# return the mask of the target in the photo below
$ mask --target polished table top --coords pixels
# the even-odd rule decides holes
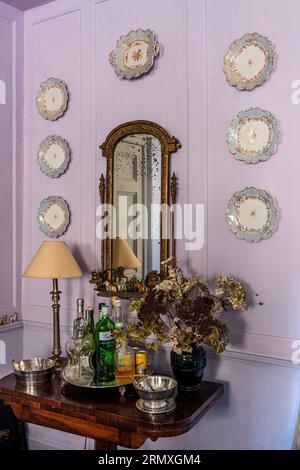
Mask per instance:
[[[173,412],[167,414],[155,415],[146,414],[138,410],[135,405],[137,398],[131,386],[126,390],[130,392],[122,396],[117,389],[99,390],[83,390],[65,383],[58,375],[53,376],[53,380],[32,388],[28,389],[16,381],[14,373],[0,380],[0,398],[12,406],[19,419],[83,435],[82,423],[99,425],[99,432],[88,430],[85,435],[96,439],[101,438],[124,446],[119,434],[119,442],[115,434],[102,437],[100,431],[104,425],[108,429],[118,429],[123,435],[132,433],[133,437],[128,447],[137,447],[148,438],[155,439],[162,437],[181,435],[191,429],[223,393],[223,384],[203,381],[199,390],[191,392],[178,392],[176,399],[177,406]]]

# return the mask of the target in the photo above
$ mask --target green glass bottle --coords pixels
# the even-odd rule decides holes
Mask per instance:
[[[86,340],[89,339],[90,343],[91,350],[93,351],[90,358],[91,363],[93,367],[93,368],[95,372],[97,368],[96,353],[95,355],[96,347],[95,329],[94,318],[94,312],[93,307],[88,307],[86,310],[85,315],[85,319],[84,336]]]
[[[94,343],[95,335],[94,315],[94,311],[92,307],[88,307],[86,310],[85,327],[84,334],[85,336],[89,336],[92,340]]]
[[[102,302],[103,303],[99,303],[98,306],[98,320],[100,321],[102,317],[102,308],[103,306],[107,306],[107,304]]]
[[[105,384],[114,382],[115,378],[115,352],[116,346],[113,334],[114,324],[109,317],[109,307],[106,305],[102,307],[102,315],[95,328],[96,332],[95,336],[96,342],[96,357],[97,361],[96,374],[96,381],[97,385]]]

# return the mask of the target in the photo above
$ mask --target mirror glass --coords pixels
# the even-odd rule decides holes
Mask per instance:
[[[159,140],[152,135],[140,133],[129,135],[120,140],[115,147],[112,164],[113,182],[112,194],[116,215],[115,228],[117,237],[124,238],[142,266],[133,270],[125,269],[125,275],[135,274],[139,279],[144,279],[149,272],[153,270],[160,271],[160,214],[161,190],[161,173],[162,161],[161,146]]]

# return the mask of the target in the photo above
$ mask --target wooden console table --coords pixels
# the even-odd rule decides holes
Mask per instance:
[[[200,391],[192,392],[179,392],[176,399],[177,405],[176,409],[171,413],[162,415],[148,415],[137,410],[135,406],[136,396],[128,394],[121,396],[118,390],[112,389],[103,393],[95,390],[83,391],[66,384],[59,376],[55,376],[51,382],[29,389],[17,383],[13,374],[0,380],[0,397],[6,404],[11,406],[17,418],[23,421],[36,424],[90,438],[95,440],[95,450],[113,450],[118,445],[128,448],[138,449],[149,438],[155,441],[161,437],[170,437],[180,435],[190,430],[219,398],[223,393],[223,384],[202,381]]]

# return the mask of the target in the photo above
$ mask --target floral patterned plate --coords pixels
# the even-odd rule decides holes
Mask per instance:
[[[68,166],[70,159],[70,149],[68,144],[66,140],[59,136],[54,135],[46,138],[40,145],[37,156],[39,165],[42,172],[48,176],[52,178],[56,178],[65,172]]]
[[[227,138],[230,152],[234,155],[237,160],[241,160],[247,163],[256,163],[269,159],[272,154],[275,153],[280,136],[280,131],[277,119],[269,112],[256,107],[238,113],[233,119],[228,130]]]
[[[153,66],[155,57],[158,55],[160,47],[159,42],[156,41],[154,33],[150,29],[146,30],[138,29],[134,31],[130,31],[126,36],[121,36],[117,42],[114,50],[110,53],[109,58],[110,63],[115,67],[116,74],[122,78],[129,79],[136,78],[150,70]]]
[[[242,37],[232,42],[224,58],[224,64],[223,69],[229,83],[234,86],[239,90],[250,90],[257,86],[262,84],[267,78],[273,67],[275,53],[272,45],[269,39],[257,33],[247,33]]]
[[[268,192],[254,187],[248,187],[241,191],[235,193],[229,202],[226,214],[226,219],[229,226],[233,233],[239,238],[251,242],[257,242],[269,238],[276,229],[279,216],[279,212],[274,200]]]
[[[49,78],[49,79],[41,83],[36,99],[37,108],[40,115],[45,119],[53,121],[57,119],[63,115],[67,107],[69,97],[67,87],[65,83],[61,80],[53,78]]]
[[[68,205],[62,197],[58,196],[49,196],[41,202],[38,211],[37,218],[39,226],[42,232],[49,237],[56,238],[62,235],[66,230],[69,224],[70,220],[70,214]]]

